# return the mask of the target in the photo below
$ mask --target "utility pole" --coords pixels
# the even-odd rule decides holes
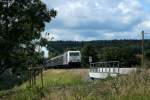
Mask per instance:
[[[141,63],[141,67],[143,67],[144,63],[144,32],[143,29],[141,33],[142,35],[142,56]]]

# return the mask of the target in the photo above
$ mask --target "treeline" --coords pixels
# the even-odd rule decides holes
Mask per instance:
[[[75,50],[77,49],[81,50],[85,45],[90,44],[88,45],[93,45],[93,46],[97,48],[95,49],[100,49],[106,47],[120,47],[118,48],[131,47],[137,49],[141,48],[141,41],[139,40],[99,40],[95,41],[49,41],[48,43],[48,47],[47,45],[48,50],[52,51],[56,51],[57,54],[58,52],[58,54],[71,49],[71,50]],[[147,39],[146,44],[148,43],[149,45],[150,43]]]
[[[91,56],[93,57],[93,60],[94,62],[99,61],[108,61],[115,60],[120,61],[122,67],[129,67],[137,65],[140,65],[141,61],[141,40],[97,40],[95,41],[49,41],[47,47],[49,51],[49,56],[50,58],[63,53],[64,52],[68,50],[80,50],[82,53],[82,65],[83,67],[88,66],[88,57]],[[149,59],[150,57],[150,42],[149,40],[145,40],[145,43],[144,48],[146,58]]]

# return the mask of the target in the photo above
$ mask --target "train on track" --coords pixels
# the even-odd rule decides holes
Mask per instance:
[[[57,68],[66,67],[64,68],[69,67],[80,67],[81,65],[81,55],[80,51],[68,51],[58,56],[52,58],[46,61],[46,66],[44,67],[50,68],[48,67],[54,68],[59,67]]]

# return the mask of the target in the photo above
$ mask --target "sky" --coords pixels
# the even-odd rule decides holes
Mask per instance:
[[[46,24],[45,30],[43,34],[47,32],[51,33],[51,37],[54,37],[54,40],[73,40],[80,41],[99,40],[103,40],[124,39],[140,39],[141,37],[140,33],[143,29],[146,32],[150,32],[150,4],[150,0],[41,0],[47,5],[48,9],[53,9],[57,10],[57,14],[56,18],[51,21],[52,22]],[[150,35],[145,36],[145,39],[146,38],[150,37]]]

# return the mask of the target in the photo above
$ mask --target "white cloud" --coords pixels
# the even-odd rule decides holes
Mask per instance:
[[[53,23],[48,24],[46,28],[46,31],[51,32],[56,34],[54,36],[56,40],[62,39],[60,40],[82,40],[103,39],[110,39],[129,38],[137,34],[131,34],[133,33],[137,33],[136,26],[137,28],[139,24],[143,24],[143,25],[147,30],[149,27],[149,22],[145,16],[146,16],[150,17],[150,15],[142,9],[143,5],[141,4],[139,0],[48,0],[44,0],[45,3],[51,8],[55,8],[58,12],[57,18],[51,22]],[[88,31],[88,30],[92,30],[94,31],[90,31],[86,34],[84,33]],[[92,36],[90,35],[92,34],[96,34],[97,35]],[[118,34],[122,34],[120,35],[118,37]],[[99,33],[96,32],[98,31]]]
[[[58,14],[58,18],[59,18],[64,21],[67,26],[77,25],[84,21],[91,20],[95,20],[101,23],[102,22],[107,22],[108,20],[122,22],[121,19],[125,17],[125,19],[127,19],[126,15],[127,16],[133,19],[139,15],[140,13],[140,4],[136,1],[138,0],[133,0],[132,2],[129,0],[122,0],[122,2],[119,2],[111,4],[112,1],[115,1],[113,0],[105,0],[105,2],[101,2],[101,0],[92,0],[94,1],[88,0],[79,0],[71,2],[67,1],[65,5],[61,5],[57,6]],[[117,20],[113,20],[116,18],[117,18]],[[128,23],[130,23],[129,21]],[[129,3],[130,2],[132,3]],[[97,6],[98,5],[100,6]]]
[[[144,30],[150,32],[150,19],[146,20],[141,23],[141,25],[143,29]]]

